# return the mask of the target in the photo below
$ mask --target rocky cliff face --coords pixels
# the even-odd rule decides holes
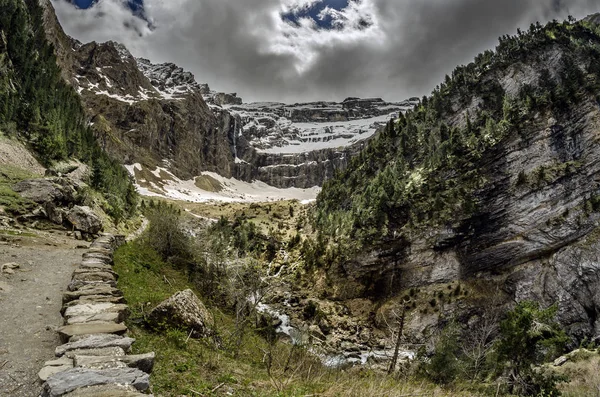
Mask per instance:
[[[446,180],[460,181],[456,176],[476,170],[481,185],[466,198],[476,204],[476,209],[465,215],[457,204],[446,222],[435,221],[442,211],[433,204],[429,215],[433,222],[419,228],[407,223],[400,226],[389,223],[389,233],[377,244],[329,271],[330,277],[339,283],[340,296],[350,298],[368,295],[383,297],[419,289],[434,291],[432,305],[445,303],[436,318],[457,316],[466,323],[475,315],[481,315],[492,302],[500,305],[523,300],[536,300],[547,306],[558,305],[558,319],[571,335],[578,340],[600,337],[600,245],[598,241],[600,221],[600,139],[600,110],[597,93],[597,54],[593,49],[583,50],[567,40],[546,38],[546,32],[542,30],[530,34],[535,37],[535,47],[509,63],[505,58],[479,75],[475,92],[449,97],[443,121],[449,129],[470,129],[469,120],[474,121],[482,113],[485,100],[481,95],[481,86],[496,87],[504,99],[504,120],[513,105],[519,112],[517,126],[473,160],[473,168],[441,170]],[[454,289],[458,281],[473,294],[472,298],[451,298],[445,287]],[[550,29],[558,35],[576,35],[576,28],[551,25]],[[411,327],[421,331],[425,322],[423,311],[410,320]],[[598,48],[600,39],[581,27],[589,47]],[[443,195],[446,188],[421,182],[424,188]],[[543,85],[552,87],[549,98],[540,93]],[[529,45],[534,40],[525,36],[514,40]],[[488,125],[477,139],[490,139],[484,131],[494,131]],[[431,165],[426,163],[414,165],[418,172]],[[420,204],[409,201],[399,211]]]
[[[350,157],[357,153],[371,136],[394,115],[413,106],[415,102],[387,103],[380,99],[366,99],[350,98],[342,103],[317,103],[290,105],[269,103],[245,104],[237,95],[213,92],[207,84],[199,84],[192,74],[172,63],[154,64],[146,59],[135,59],[124,46],[114,42],[81,44],[64,33],[48,0],[42,0],[46,10],[45,21],[48,38],[54,45],[64,76],[80,93],[95,133],[105,149],[127,164],[139,163],[152,169],[160,165],[167,168],[181,179],[190,179],[208,170],[228,178],[232,177],[246,181],[258,180],[279,188],[320,186],[337,170],[345,167]]]

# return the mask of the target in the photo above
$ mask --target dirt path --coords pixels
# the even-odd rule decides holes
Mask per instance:
[[[0,265],[13,262],[21,266],[12,274],[0,274],[0,397],[37,397],[42,389],[37,374],[44,362],[54,358],[54,348],[60,344],[55,329],[61,325],[60,311],[62,300],[62,293],[67,287],[76,264],[81,258],[83,245],[62,233],[40,233],[35,237],[19,237],[8,242],[0,240]]]

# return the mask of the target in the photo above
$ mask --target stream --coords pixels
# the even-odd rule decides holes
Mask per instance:
[[[331,368],[338,368],[347,366],[362,365],[366,365],[370,363],[383,363],[391,361],[394,353],[394,348],[377,350],[365,345],[357,345],[351,350],[347,350],[336,353],[324,353],[323,350],[310,346],[309,351],[319,358],[324,366]],[[267,314],[279,320],[280,324],[276,329],[277,333],[283,334],[288,336],[293,344],[300,345],[305,342],[305,335],[298,329],[291,325],[290,317],[286,314],[280,312],[267,304],[259,303],[256,310],[260,313]],[[399,355],[399,360],[411,360],[415,358],[415,353],[410,351],[400,350]]]

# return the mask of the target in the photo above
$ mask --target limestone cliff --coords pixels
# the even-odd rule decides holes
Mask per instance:
[[[535,300],[547,305],[558,304],[558,318],[572,336],[580,340],[600,336],[600,246],[598,242],[600,175],[600,109],[597,95],[600,87],[600,30],[590,20],[582,22],[534,26],[525,34],[504,38],[496,52],[483,54],[472,64],[460,68],[415,111],[370,144],[360,162],[325,187],[318,201],[320,230],[335,246],[340,239],[338,230],[348,224],[371,230],[365,237],[355,233],[363,241],[362,248],[351,257],[345,256],[329,270],[330,278],[344,285],[346,297],[369,295],[384,297],[415,289],[459,282],[472,286],[487,285],[471,299],[461,298],[445,305],[443,315],[459,315],[466,322],[496,299],[502,302]],[[421,315],[415,323],[424,323]]]

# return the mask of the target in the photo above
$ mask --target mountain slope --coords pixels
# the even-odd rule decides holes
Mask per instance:
[[[27,144],[46,167],[55,162],[75,158],[87,163],[93,167],[92,186],[104,193],[108,203],[107,211],[117,220],[132,213],[136,206],[136,193],[125,169],[101,150],[88,127],[86,117],[78,95],[62,78],[53,47],[47,40],[43,27],[44,10],[37,1],[5,0],[0,3],[0,97],[0,132]]]
[[[338,170],[346,167],[348,162],[389,118],[412,107],[415,102],[387,103],[380,99],[363,100],[350,98],[342,103],[323,102],[291,105],[272,103],[243,104],[237,95],[213,92],[206,84],[199,84],[191,73],[171,63],[155,64],[146,59],[135,59],[124,46],[114,42],[82,44],[64,34],[49,2],[45,0],[45,28],[48,36],[55,46],[64,77],[81,95],[95,135],[109,152],[126,164],[140,164],[151,172],[161,166],[182,180],[192,180],[207,171],[248,182],[258,180],[279,188],[310,188],[321,185]]]
[[[351,291],[381,296],[418,286],[464,280],[485,280],[492,284],[484,296],[503,296],[505,300],[535,299],[548,304],[559,303],[559,320],[575,337],[592,337],[600,333],[600,324],[596,323],[600,302],[594,291],[600,286],[599,246],[594,233],[599,221],[600,143],[598,139],[600,128],[600,29],[591,20],[532,26],[528,32],[502,37],[496,50],[479,55],[473,63],[458,68],[412,111],[371,142],[366,150],[354,160],[348,169],[326,184],[318,199],[316,221],[321,235],[313,251],[328,253],[321,265],[335,264],[328,270],[331,277],[356,286]]]

